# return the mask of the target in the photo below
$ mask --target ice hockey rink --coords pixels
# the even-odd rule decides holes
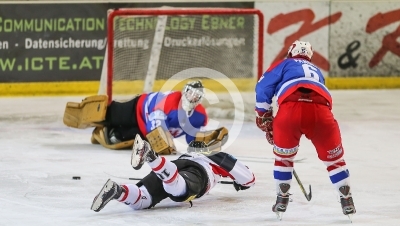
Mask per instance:
[[[272,146],[266,141],[262,132],[258,130],[253,122],[246,122],[241,126],[235,128],[231,120],[223,119],[213,119],[214,125],[225,126],[238,135],[224,150],[232,154],[245,163],[256,175],[256,185],[248,190],[236,192],[232,185],[218,184],[211,192],[200,199],[194,200],[192,209],[188,203],[175,203],[169,200],[164,200],[153,209],[136,211],[113,200],[101,211],[97,213],[90,210],[92,200],[109,177],[119,183],[137,183],[128,177],[144,177],[151,169],[146,165],[139,171],[134,171],[130,165],[130,151],[114,151],[90,143],[91,129],[81,130],[65,127],[62,120],[65,104],[69,101],[79,101],[85,96],[63,97],[10,97],[0,98],[0,201],[0,226],[17,225],[31,226],[56,225],[61,226],[86,225],[279,225],[400,225],[400,99],[400,90],[340,91],[335,89],[332,93],[334,100],[334,113],[341,128],[346,161],[350,171],[352,191],[357,212],[353,218],[353,224],[342,214],[338,196],[333,189],[324,166],[318,159],[311,142],[306,139],[302,139],[295,168],[305,187],[312,184],[313,197],[309,203],[293,178],[291,191],[293,200],[289,205],[282,221],[278,221],[271,208],[276,199],[272,174],[273,162]],[[179,152],[186,152],[181,138],[176,141]],[[72,176],[80,176],[82,180],[73,180]],[[170,160],[177,156],[168,156]]]

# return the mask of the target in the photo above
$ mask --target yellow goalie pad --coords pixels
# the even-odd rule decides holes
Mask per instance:
[[[173,138],[169,132],[164,130],[162,127],[157,127],[157,128],[153,130],[146,135],[146,137],[151,146],[153,150],[159,154],[164,155],[176,154],[176,149],[175,145],[173,141]]]
[[[228,135],[228,130],[224,127],[222,127],[215,130],[200,132],[197,133],[195,139],[190,144],[189,142],[189,146],[187,150],[189,152],[195,152],[200,153],[206,155],[211,155],[216,153],[217,152],[221,151],[222,146],[227,142],[229,136]]]
[[[97,127],[93,130],[91,140],[92,145],[93,144],[100,144],[104,147],[110,149],[117,150],[128,149],[132,149],[134,141],[132,138],[132,140],[124,141],[119,143],[113,144],[109,143],[107,137],[106,139],[106,135],[105,130],[108,128]]]
[[[100,125],[99,123],[105,120],[108,103],[108,97],[105,95],[95,95],[97,96],[92,96],[84,98],[81,103],[71,102],[67,102],[64,114],[63,119],[64,124],[70,127],[84,129],[88,127],[92,127]]]
[[[228,139],[228,129],[224,127],[221,127],[215,130],[200,132],[196,133],[195,141],[201,141],[205,143],[209,147],[213,145],[213,144],[217,144],[219,142],[221,143],[220,146],[224,145]]]

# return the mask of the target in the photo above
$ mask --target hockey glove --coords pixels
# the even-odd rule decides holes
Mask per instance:
[[[233,184],[234,187],[236,191],[243,190],[245,190],[251,187],[244,186],[239,184],[234,181]]]
[[[271,145],[275,144],[274,143],[273,138],[273,118],[274,120],[273,113],[273,108],[271,107],[265,112],[261,112],[256,110],[256,123],[258,127],[259,128],[263,131],[266,132],[266,138]]]
[[[273,135],[273,131],[272,130],[270,131],[266,131],[266,138],[268,142],[272,145],[274,145]]]

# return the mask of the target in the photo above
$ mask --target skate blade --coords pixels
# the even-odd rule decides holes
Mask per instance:
[[[98,194],[93,201],[91,208],[91,210],[96,211],[94,212],[98,212],[102,209],[100,208],[104,200],[102,200],[102,197],[104,193],[110,190],[111,187],[112,189],[113,183],[110,178],[108,180]]]
[[[353,214],[349,214],[347,215],[351,223],[353,223],[352,217],[353,219]]]
[[[277,217],[277,219],[281,221],[283,216],[283,212],[275,212]]]

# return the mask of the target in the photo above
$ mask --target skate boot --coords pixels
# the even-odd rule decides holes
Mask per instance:
[[[91,210],[95,210],[93,211],[98,212],[102,209],[103,209],[106,204],[113,199],[118,199],[122,194],[126,192],[125,189],[109,179],[108,180],[98,194],[94,199],[91,208]]]
[[[351,221],[352,221],[351,216],[356,213],[356,211],[352,197],[352,196],[350,192],[350,187],[346,185],[339,188],[340,196],[340,200],[342,208],[343,214],[348,216]]]
[[[272,211],[276,213],[278,219],[281,220],[284,212],[286,211],[289,201],[289,196],[290,194],[288,192],[290,188],[290,184],[284,183],[280,183],[279,186],[280,191],[277,195],[276,205],[275,203],[272,207]]]
[[[149,143],[141,138],[140,135],[136,135],[132,151],[131,159],[131,163],[132,167],[136,170],[138,170],[141,168],[145,161],[150,162],[154,161],[158,156],[152,149]]]
[[[113,128],[108,132],[108,138],[111,144],[116,144],[121,142],[121,140],[117,137],[120,137],[118,132]]]

